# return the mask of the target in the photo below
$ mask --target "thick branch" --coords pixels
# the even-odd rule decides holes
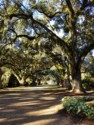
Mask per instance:
[[[72,17],[74,16],[74,11],[71,3],[70,0],[66,0],[67,5]]]
[[[82,50],[81,55],[80,53],[79,60],[80,60],[86,56],[90,51],[94,49],[94,43],[90,43],[92,44],[85,46]]]
[[[38,22],[38,21],[33,19],[34,21],[35,22],[43,28],[48,32],[48,34],[52,40],[61,46],[62,46],[65,51],[68,52],[70,51],[70,48],[67,43],[58,36],[46,26],[40,22]]]
[[[0,67],[7,65],[14,66],[14,64],[6,62],[2,62],[4,63],[0,64]]]
[[[17,17],[18,18],[29,19],[33,20],[33,22],[39,25],[47,31],[49,36],[50,36],[51,39],[53,39],[53,41],[57,42],[57,44],[61,45],[63,48],[65,52],[69,52],[70,50],[70,48],[66,42],[59,37],[52,31],[46,26],[40,22],[36,20],[31,16],[33,15],[28,14],[30,15],[22,14],[13,14],[9,15],[10,18]],[[26,35],[19,35],[16,37],[27,37],[31,40],[32,39],[34,39],[34,37],[32,38],[33,37],[29,37]]]
[[[39,10],[36,10],[39,12],[43,14],[47,17],[51,19],[52,18],[60,15],[61,13],[62,15],[62,11],[59,11],[53,14],[49,15],[44,11],[43,12]]]
[[[15,39],[15,40],[20,37],[25,37],[30,40],[33,40],[37,37],[31,36],[30,36],[22,34],[23,35],[17,35]]]
[[[8,17],[11,19],[14,17],[20,18],[23,19],[27,19],[31,17],[33,15],[21,14],[10,14],[5,16]]]

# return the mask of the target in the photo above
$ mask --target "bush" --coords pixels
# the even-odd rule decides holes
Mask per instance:
[[[78,115],[78,116],[87,117],[89,119],[93,119],[94,117],[94,107],[90,105],[85,103],[87,101],[92,100],[93,97],[82,97],[84,98],[78,97],[67,97],[63,99],[63,105],[67,112],[71,114]]]
[[[86,78],[82,80],[83,87],[87,90],[91,90],[94,89],[94,78],[92,78],[86,77]]]

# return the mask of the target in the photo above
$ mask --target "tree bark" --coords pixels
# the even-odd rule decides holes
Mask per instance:
[[[36,79],[33,75],[32,80],[31,86],[37,86],[37,84]]]
[[[70,81],[70,72],[68,64],[67,67],[67,77],[66,86],[68,90],[71,90],[72,88]]]
[[[72,91],[76,93],[83,92],[85,93],[85,89],[84,91],[82,84],[81,83],[81,65],[80,64],[78,65],[72,65],[71,69],[72,77]]]
[[[26,83],[26,77],[23,75],[21,79],[19,79],[19,82],[21,86],[24,86]]]
[[[0,88],[2,88],[2,82],[1,78],[2,76],[2,72],[0,68]]]

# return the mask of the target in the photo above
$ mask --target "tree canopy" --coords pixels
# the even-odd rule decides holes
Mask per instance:
[[[46,53],[44,54],[45,56],[44,60],[48,55],[49,59],[47,60],[52,59],[57,55],[55,50],[56,46],[59,46],[61,53],[59,53],[60,61],[59,62],[63,67],[64,63],[62,63],[62,62],[67,60],[66,67],[68,72],[71,76],[72,80],[72,87],[73,91],[80,90],[84,91],[82,87],[81,80],[81,69],[82,63],[87,54],[94,48],[94,0],[53,0],[31,0],[33,1],[27,0],[1,0],[0,5],[0,23],[1,27],[0,32],[1,36],[0,37],[0,42],[2,46],[5,49],[7,45],[11,45],[21,54],[19,50],[20,49],[26,48],[25,49],[22,53],[26,52],[28,53],[25,58],[28,59],[29,57],[30,56],[31,60],[34,58],[34,54],[41,53]],[[11,61],[16,60],[14,55],[13,57],[14,59],[10,58],[13,60]],[[59,57],[54,59],[58,61]],[[33,56],[31,56],[30,55],[30,53],[33,53]],[[21,62],[27,61],[25,62],[30,62],[25,60]],[[19,55],[16,57],[19,58]],[[42,54],[40,55],[42,56],[44,55]],[[40,61],[43,62],[43,60]]]

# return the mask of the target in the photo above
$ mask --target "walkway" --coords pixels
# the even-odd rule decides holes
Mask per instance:
[[[43,91],[43,88],[37,88],[25,87],[21,87],[23,88],[9,89],[7,91],[7,89],[1,92],[0,93],[0,125],[71,125],[75,124],[73,122],[68,115],[66,117],[66,114],[64,115],[63,116],[58,113],[57,112],[61,105],[60,106],[60,101],[63,96],[64,96],[62,91],[55,91],[47,90],[46,87]],[[87,123],[86,125],[88,125]]]

